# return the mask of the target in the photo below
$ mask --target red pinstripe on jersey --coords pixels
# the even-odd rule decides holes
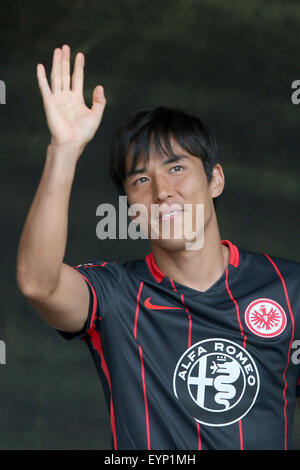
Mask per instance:
[[[192,347],[191,346],[191,339],[192,325],[192,321],[191,316],[189,312],[187,307],[184,302],[184,294],[181,294],[181,301],[185,308],[188,315],[189,324],[188,337],[188,348]]]
[[[100,334],[99,330],[96,334],[90,334],[91,342],[94,348],[98,353],[100,357],[101,361],[101,366],[105,375],[109,387],[110,393],[110,419],[114,445],[114,450],[118,450],[117,442],[116,427],[115,420],[115,416],[113,402],[112,391],[111,380],[109,372],[105,358],[103,352]]]
[[[192,319],[188,309],[184,302],[184,294],[181,294],[181,301],[185,308],[188,315],[189,326],[188,333],[188,348],[192,347],[191,346],[192,325]],[[198,443],[198,450],[202,450],[201,441],[200,427],[200,423],[198,422],[196,422],[197,429]]]
[[[114,409],[112,396],[112,392],[111,381],[109,372],[105,358],[103,352],[101,340],[100,332],[97,331],[98,334],[94,334],[94,325],[97,313],[98,305],[96,293],[93,286],[87,278],[79,271],[78,271],[81,275],[86,281],[89,285],[92,291],[93,297],[93,304],[89,332],[88,330],[88,335],[94,348],[98,353],[100,357],[101,362],[101,366],[109,386],[110,394],[110,419],[114,445],[114,450],[118,450],[117,444],[117,440]],[[84,267],[99,266],[104,266],[108,263],[106,261],[100,265],[87,265]],[[75,269],[81,265],[79,265],[74,267]],[[101,320],[101,317],[98,318]]]
[[[287,362],[283,375],[284,384],[285,384],[283,392],[284,404],[284,409],[285,431],[285,450],[287,450],[287,417],[286,410],[287,406],[286,391],[287,387],[286,376],[286,372],[288,368],[289,364],[291,348],[294,336],[294,331],[295,327],[294,322],[294,316],[292,311],[288,294],[284,278],[283,277],[277,266],[270,256],[266,254],[265,255],[273,266],[280,279],[282,283],[290,315],[292,324],[292,334],[289,346],[288,354],[288,358]]]
[[[238,303],[234,297],[230,289],[229,284],[228,278],[229,276],[228,267],[226,270],[225,282],[227,290],[230,298],[234,304],[236,312],[237,319],[239,326],[242,338],[243,338],[243,347],[246,348],[246,341],[247,337],[244,333],[243,327],[241,322]],[[240,450],[244,450],[243,432],[242,425],[242,420],[239,420],[238,424],[239,426],[240,446]],[[232,251],[232,247],[230,247],[230,252],[234,258],[230,264],[236,265],[237,268],[239,260],[239,256],[234,249],[234,251]],[[238,251],[237,247],[235,247],[237,251],[238,253]]]
[[[137,326],[139,311],[139,303],[141,292],[144,284],[145,283],[141,282],[139,288],[137,296],[136,309],[135,317],[134,328],[134,338],[137,339]]]
[[[144,282],[141,282],[139,288],[137,295],[136,306],[135,318],[134,325],[134,337],[138,344],[141,367],[141,374],[143,389],[144,402],[145,410],[146,432],[147,436],[147,450],[151,450],[150,430],[149,415],[146,384],[145,377],[145,371],[143,357],[143,351],[141,346],[137,340],[137,332],[139,312],[140,297],[143,288]]]
[[[139,350],[141,365],[141,373],[142,377],[143,389],[145,408],[146,425],[147,435],[147,449],[151,451],[150,433],[149,416],[148,405],[146,389],[145,376],[144,364],[143,359],[143,354],[141,346],[139,344]]]
[[[184,303],[184,296],[185,295],[181,294],[181,301],[185,308],[188,315],[189,323],[188,343],[188,349],[191,345],[191,339],[192,325],[192,321],[191,316],[185,304]],[[197,429],[198,443],[198,450],[202,450],[201,438],[200,429],[200,423],[198,422],[196,422]],[[173,280],[170,277],[169,279],[174,291],[177,292],[177,290]]]
[[[225,280],[226,288],[228,292],[230,298],[234,304],[235,306],[237,318],[239,325],[242,337],[244,338],[245,335],[244,332],[240,317],[239,308],[238,304],[236,300],[233,296],[231,291],[229,287],[228,276],[229,276],[228,271],[228,267],[226,270],[226,275]]]
[[[198,443],[198,450],[202,450],[202,444],[201,437],[200,428],[200,424],[201,423],[197,422],[197,427]]]
[[[177,292],[176,286],[175,285],[173,279],[169,278],[170,281],[173,288],[174,292]]]

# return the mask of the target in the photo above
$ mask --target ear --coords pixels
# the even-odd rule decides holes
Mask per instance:
[[[212,174],[212,179],[210,183],[210,187],[211,197],[214,198],[218,197],[223,191],[225,183],[225,179],[222,167],[220,164],[216,164],[213,169]]]

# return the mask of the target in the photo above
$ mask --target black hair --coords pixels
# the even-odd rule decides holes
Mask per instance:
[[[149,151],[151,143],[151,139],[153,138],[156,150],[164,152],[167,155],[174,156],[170,142],[171,137],[185,150],[192,155],[201,158],[209,184],[212,178],[212,171],[216,163],[218,163],[217,150],[217,145],[213,132],[199,118],[180,109],[176,109],[167,107],[158,107],[152,110],[142,109],[130,115],[122,124],[111,140],[109,169],[111,178],[115,184],[120,194],[125,194],[123,183],[126,177],[126,157],[128,156],[129,146],[131,146],[132,164],[131,170],[135,169],[139,159],[142,158],[146,164],[149,160]],[[162,143],[166,146],[167,153],[162,144]]]

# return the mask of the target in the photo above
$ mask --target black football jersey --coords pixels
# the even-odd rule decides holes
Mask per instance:
[[[141,450],[292,449],[292,430],[297,395],[300,395],[299,377],[300,347],[300,263],[268,255],[255,253],[239,248],[228,240],[221,240],[230,250],[229,264],[222,276],[204,293],[179,283],[160,272],[152,252],[142,259],[121,264],[97,259],[73,267],[83,276],[89,288],[90,296],[89,316],[84,329],[76,334],[58,331],[65,339],[80,338],[88,346],[101,380],[110,416],[113,450]]]

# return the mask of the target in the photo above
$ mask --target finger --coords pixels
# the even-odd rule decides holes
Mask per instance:
[[[97,86],[96,86],[93,92],[92,105],[91,109],[95,114],[99,120],[99,123],[102,117],[104,109],[106,104],[106,100],[104,92],[104,88],[100,85],[99,85]]]
[[[65,90],[69,90],[70,88],[70,48],[69,46],[65,44],[62,48],[62,89]]]
[[[46,102],[48,98],[52,95],[48,82],[46,75],[45,69],[43,65],[44,64],[37,64],[37,78],[40,91],[44,102]]]
[[[72,78],[72,91],[76,91],[80,93],[84,92],[83,91],[84,75],[84,68],[85,58],[83,53],[79,52],[76,54],[73,73]]]
[[[60,48],[56,48],[53,53],[52,68],[50,77],[51,79],[51,88],[53,93],[56,92],[61,91],[62,87],[62,82],[61,78],[62,72],[62,63],[61,65],[62,59],[61,61],[62,52]]]

